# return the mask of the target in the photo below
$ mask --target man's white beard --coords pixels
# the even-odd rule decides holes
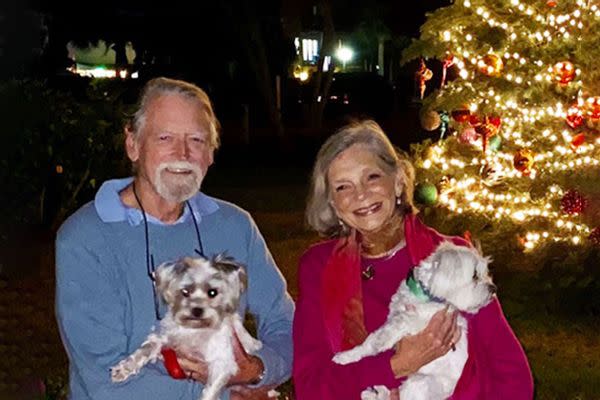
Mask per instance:
[[[155,174],[154,184],[156,192],[167,201],[175,203],[182,203],[194,196],[199,191],[203,177],[203,173],[199,166],[193,164],[186,161],[162,162],[157,168]],[[168,172],[167,169],[173,171],[189,171],[186,173],[179,173]]]

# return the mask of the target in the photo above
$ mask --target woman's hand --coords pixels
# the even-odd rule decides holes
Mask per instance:
[[[447,308],[437,312],[432,318],[425,329],[415,335],[408,336],[399,341],[396,347],[396,353],[392,357],[390,362],[393,373],[397,377],[405,376],[413,373],[417,371],[423,366],[447,353],[460,338],[461,331],[457,324],[457,312],[448,313]]]

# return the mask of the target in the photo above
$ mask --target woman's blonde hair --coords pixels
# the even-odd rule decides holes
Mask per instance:
[[[324,143],[318,153],[313,170],[306,211],[306,220],[309,226],[321,234],[332,237],[344,236],[349,233],[349,229],[339,220],[331,203],[331,193],[327,176],[331,164],[338,155],[355,144],[363,144],[382,161],[381,167],[387,174],[396,173],[403,183],[403,189],[400,199],[399,211],[404,215],[415,212],[413,204],[413,197],[415,174],[414,168],[406,155],[394,147],[379,125],[374,120],[364,120],[351,123],[341,128]]]
[[[196,101],[200,108],[206,116],[209,126],[210,137],[209,138],[210,144],[213,149],[217,149],[220,143],[219,134],[220,124],[214,112],[210,99],[204,90],[193,84],[185,81],[172,79],[163,77],[158,77],[147,82],[142,91],[138,101],[136,110],[129,123],[129,128],[132,132],[135,139],[139,139],[140,133],[146,121],[146,113],[148,105],[156,98],[165,95],[179,95],[187,99]]]

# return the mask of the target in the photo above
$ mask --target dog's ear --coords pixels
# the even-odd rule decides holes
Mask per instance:
[[[154,273],[154,280],[156,287],[158,293],[163,296],[164,300],[170,305],[173,299],[169,295],[168,287],[170,282],[177,276],[182,274],[189,266],[185,259],[174,262],[166,262],[162,264],[158,267]]]
[[[246,270],[244,265],[238,262],[232,257],[226,255],[226,253],[221,253],[214,257],[212,261],[214,268],[227,274],[236,274],[240,285],[239,292],[241,294],[247,289],[248,283],[247,275]]]
[[[232,257],[226,255],[226,253],[220,253],[213,258],[212,263],[214,268],[220,271],[227,273],[231,273],[239,270],[244,269],[244,265],[238,262]]]
[[[247,274],[245,268],[240,268],[238,271],[239,278],[240,284],[240,294],[244,292],[247,289],[248,285],[248,279]]]
[[[413,271],[415,278],[423,283],[429,282],[433,272],[432,271],[437,267],[436,263],[427,260],[421,262]]]

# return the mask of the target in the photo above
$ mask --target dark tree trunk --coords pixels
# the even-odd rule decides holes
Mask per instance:
[[[111,47],[115,52],[115,67],[118,71],[126,68],[128,64],[126,53],[126,41],[121,39],[114,41]]]
[[[240,36],[243,48],[250,67],[253,71],[255,76],[257,88],[261,96],[265,106],[269,123],[274,130],[277,137],[283,140],[284,136],[284,131],[279,110],[276,103],[274,77],[272,77],[267,56],[267,52],[263,36],[257,16],[252,7],[248,4],[246,0],[242,0],[240,3],[242,18],[239,22],[240,30]]]
[[[333,56],[336,36],[332,15],[331,5],[329,0],[321,0],[319,3],[323,19],[323,36],[321,52],[320,52],[317,71],[314,76],[312,99],[310,113],[310,125],[314,128],[319,128],[322,126],[324,110],[328,99],[328,95],[332,82],[335,65]],[[323,71],[325,56],[330,56],[331,61],[326,72]]]

